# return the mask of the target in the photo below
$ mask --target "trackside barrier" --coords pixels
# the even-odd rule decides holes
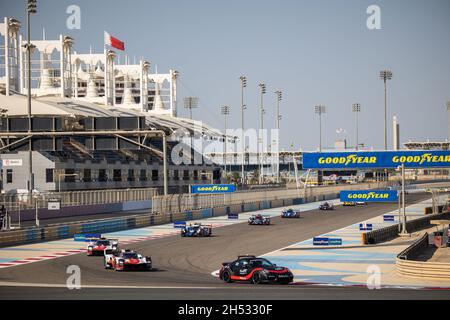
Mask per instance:
[[[397,256],[398,259],[405,260],[413,260],[419,256],[421,252],[423,252],[428,246],[428,241],[429,243],[428,237],[429,237],[427,232],[423,236],[399,254]]]
[[[50,225],[39,228],[31,227],[18,230],[4,231],[0,233],[0,247],[55,240],[60,239],[71,238],[74,234],[91,233],[105,233],[149,226],[154,225],[168,224],[174,221],[179,221],[194,220],[216,216],[223,216],[232,213],[238,214],[242,212],[258,210],[268,204],[270,208],[287,206],[293,204],[298,204],[305,203],[303,198],[269,201],[265,203],[260,202],[256,202],[218,207],[183,211],[183,212],[160,214],[162,213],[147,214],[143,214],[120,218],[115,218],[101,219],[79,222],[73,222]]]
[[[399,254],[396,260],[396,265],[397,273],[405,277],[425,279],[430,280],[445,280],[450,281],[450,263],[445,263],[421,261],[414,261],[415,258],[428,247],[428,235],[426,232],[421,238]]]
[[[388,241],[393,239],[397,237],[399,232],[398,228],[398,224],[390,226],[365,233],[361,234],[361,238],[362,244],[374,244]],[[426,228],[430,226],[430,221],[435,220],[446,219],[450,217],[450,212],[431,214],[421,218],[409,221],[408,221],[406,225],[408,232],[414,232]]]

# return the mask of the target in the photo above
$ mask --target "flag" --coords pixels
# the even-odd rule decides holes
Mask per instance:
[[[105,30],[104,35],[104,39],[105,45],[108,45],[115,48],[124,51],[125,49],[125,43],[112,36],[107,32]]]

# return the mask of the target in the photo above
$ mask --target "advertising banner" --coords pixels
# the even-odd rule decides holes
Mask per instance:
[[[344,190],[340,192],[340,201],[343,202],[398,202],[398,191],[394,190]]]
[[[303,153],[303,169],[361,169],[384,168],[396,168],[400,166],[404,163],[406,168],[443,168],[450,167],[450,151],[372,151],[364,151],[360,152],[341,152],[319,153]]]
[[[231,184],[209,184],[207,185],[195,185],[191,186],[191,193],[194,194],[216,194],[227,193],[231,193],[235,192],[235,185]]]

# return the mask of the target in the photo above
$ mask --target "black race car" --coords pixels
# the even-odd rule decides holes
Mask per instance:
[[[319,206],[319,210],[334,210],[334,206],[331,204],[327,202],[324,203]]]
[[[235,281],[248,281],[255,284],[265,283],[288,284],[293,281],[293,274],[288,268],[276,266],[266,259],[253,256],[239,256],[236,261],[223,263],[219,273],[220,279],[228,283]]]

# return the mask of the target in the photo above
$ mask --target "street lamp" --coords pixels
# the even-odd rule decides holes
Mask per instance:
[[[224,135],[224,161],[225,175],[227,171],[227,124],[228,116],[230,113],[230,107],[228,106],[221,106],[220,109],[222,115],[224,115],[225,134]]]
[[[326,113],[326,107],[322,105],[318,105],[314,107],[315,113],[319,115],[319,150],[321,153],[322,149],[322,127],[321,116]]]
[[[31,31],[30,18],[31,14],[35,14],[37,12],[36,7],[36,0],[27,0],[27,42],[25,46],[27,53],[27,76],[28,74],[27,83],[27,96],[28,118],[28,132],[31,133],[32,129],[31,106],[31,55],[32,51],[35,46],[31,44]],[[32,139],[30,136],[29,143],[29,173],[28,190],[30,194],[30,200],[34,185],[32,167]]]
[[[282,91],[279,90],[274,92],[276,96],[277,102],[277,119],[276,117],[277,123],[278,140],[277,143],[277,160],[276,179],[277,183],[279,183],[279,175],[280,177],[279,168],[279,150],[280,130],[280,122],[282,118],[280,114],[280,103],[282,100]]]
[[[245,180],[244,176],[245,172],[244,168],[245,156],[245,145],[244,124],[244,110],[246,109],[246,105],[244,103],[244,90],[247,86],[247,80],[245,76],[242,76],[239,78],[241,82],[241,128],[242,132],[241,137],[241,145],[242,143],[241,149],[242,153],[241,158],[242,163],[241,164],[241,174],[242,184],[244,184]]]
[[[384,81],[384,101],[385,99],[384,108],[384,147],[386,151],[387,149],[387,80],[391,80],[392,78],[392,72],[389,70],[382,70],[384,71],[380,71],[380,79]]]
[[[184,104],[184,108],[188,109],[189,111],[190,120],[193,120],[192,111],[192,109],[194,109],[198,107],[198,97],[185,97],[183,100]],[[193,125],[191,136],[191,156],[193,160],[194,158],[194,141],[193,143],[194,135],[194,127]]]
[[[361,105],[358,103],[356,103],[352,105],[352,110],[355,114],[356,122],[356,150],[360,149],[359,148],[359,132],[358,119],[358,115],[360,111],[361,113]]]
[[[260,142],[261,144],[261,150],[259,162],[260,164],[260,184],[262,183],[263,179],[263,168],[264,162],[263,164],[264,148],[263,141],[264,117],[265,112],[264,107],[264,102],[263,97],[266,92],[266,86],[264,83],[260,82],[258,86],[259,86],[260,90],[260,138],[258,142],[258,146]]]

